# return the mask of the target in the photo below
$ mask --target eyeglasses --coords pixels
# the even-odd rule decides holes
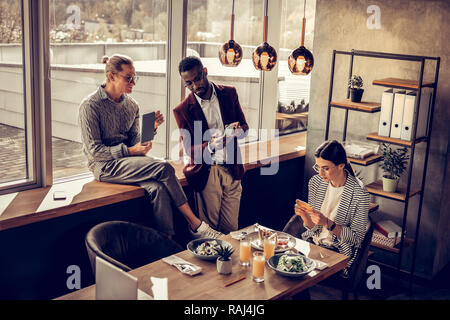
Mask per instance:
[[[321,167],[316,164],[315,163],[312,167],[315,172],[320,173],[321,170],[325,172],[327,172],[332,168],[336,166],[331,167],[331,168],[327,166]]]
[[[116,75],[118,75],[124,79],[129,83],[134,82],[136,84],[139,79],[139,77],[137,76],[125,76],[118,74]]]
[[[196,78],[191,81],[184,81],[184,86],[188,88],[193,86],[195,84],[203,80],[204,78],[204,73],[202,69],[199,74],[196,77]]]

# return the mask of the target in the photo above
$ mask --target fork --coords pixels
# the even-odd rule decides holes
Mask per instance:
[[[181,269],[181,271],[194,271],[195,269],[195,267],[193,265],[185,263],[176,263],[172,264],[175,266],[179,266]]]

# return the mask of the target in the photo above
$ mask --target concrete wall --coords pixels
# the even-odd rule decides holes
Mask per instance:
[[[353,49],[415,55],[440,56],[441,62],[439,80],[431,141],[431,147],[417,254],[416,273],[429,277],[438,272],[449,260],[448,240],[445,236],[448,224],[442,226],[442,222],[449,221],[450,211],[444,206],[445,198],[444,190],[448,190],[448,179],[444,179],[448,157],[448,130],[450,90],[450,74],[449,70],[450,46],[448,39],[450,3],[444,0],[429,1],[417,0],[376,1],[370,0],[317,0],[315,24],[314,49],[315,66],[312,72],[307,144],[305,183],[313,173],[310,169],[314,162],[314,150],[324,140],[332,54],[332,49],[349,51]],[[379,101],[383,88],[370,85],[374,79],[388,77],[418,79],[420,63],[392,61],[367,58],[356,58],[353,73],[361,75],[364,80],[364,100]],[[378,131],[379,114],[349,113],[348,137],[365,139],[365,133]],[[346,97],[346,86],[348,74],[349,58],[340,56],[336,61],[336,71],[334,81],[334,99]],[[403,208],[396,202],[378,197],[375,201],[380,204],[380,214],[401,224]],[[330,138],[342,139],[343,111],[335,108],[332,112]],[[367,21],[371,14],[366,11],[371,4],[380,7],[381,29],[371,29],[367,28]],[[417,175],[413,177],[414,185],[419,186],[425,150],[425,143],[416,147],[415,164]],[[408,236],[414,237],[418,197],[414,197],[410,202],[407,227]],[[373,176],[381,177],[381,172],[377,164],[367,167],[354,166],[356,170],[361,171],[365,183],[371,183]],[[381,260],[396,263],[397,256],[386,252],[382,252],[376,255]],[[425,80],[433,79],[434,66],[426,64]],[[410,252],[407,252],[404,260],[411,260]],[[409,270],[408,263],[402,266]],[[442,235],[435,231],[443,231]]]

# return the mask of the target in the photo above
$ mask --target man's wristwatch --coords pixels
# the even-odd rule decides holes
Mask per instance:
[[[335,229],[336,225],[336,224],[333,220],[333,222],[330,228],[328,228],[329,231],[333,231]]]
[[[215,154],[215,151],[212,147],[210,143],[211,142],[208,142],[207,147],[211,154]]]

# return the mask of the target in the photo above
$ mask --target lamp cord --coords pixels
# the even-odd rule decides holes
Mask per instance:
[[[230,39],[233,40],[234,34],[234,17],[235,19],[234,14],[234,0],[232,2],[232,11],[231,20],[230,35]]]
[[[305,13],[306,9],[305,11],[306,5],[306,0],[304,0],[304,19],[305,17]]]

